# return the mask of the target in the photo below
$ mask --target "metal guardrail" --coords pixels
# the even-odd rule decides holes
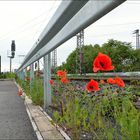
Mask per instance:
[[[87,27],[94,22],[112,10],[125,1],[126,0],[118,0],[96,1],[90,0],[92,1],[85,0],[81,0],[83,1],[63,1],[62,3],[49,23],[44,30],[40,36],[38,40],[26,57],[20,68],[20,70],[24,69],[28,66],[42,57],[49,53],[53,50],[55,49],[63,43],[75,35],[83,29]],[[61,24],[64,26],[57,26],[57,24],[59,25],[63,22],[66,24]],[[70,12],[69,13],[69,14],[66,13]],[[73,6],[76,5],[75,7]]]
[[[62,1],[61,5],[60,5],[52,18],[34,45],[25,58],[23,62],[17,72],[17,73],[21,79],[24,79],[25,74],[26,76],[26,70],[24,74],[23,70],[24,71],[26,67],[31,66],[30,75],[31,86],[32,86],[32,82],[34,78],[34,70],[33,63],[38,60],[42,57],[44,57],[44,108],[45,108],[50,105],[51,101],[51,97],[50,92],[51,94],[51,89],[50,84],[48,84],[51,77],[51,71],[50,56],[50,52],[54,50],[55,49],[82,30],[90,25],[115,8],[127,0],[97,0],[99,1],[91,0],[78,0],[80,1],[74,0],[70,0],[68,1]]]
[[[69,0],[67,1],[63,1],[59,7],[58,8],[54,15],[49,22],[41,34],[38,39],[33,46],[29,52],[26,56],[20,68],[24,68],[26,67],[22,67],[36,54],[36,56],[41,56],[39,55],[43,56],[39,53],[36,53],[43,47],[56,35],[65,25],[81,8],[88,2],[88,0],[78,1]]]

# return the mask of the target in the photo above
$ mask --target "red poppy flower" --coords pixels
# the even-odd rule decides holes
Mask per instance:
[[[18,94],[20,97],[23,93],[21,89],[20,90],[19,88]]]
[[[98,82],[94,81],[96,80],[92,80],[86,85],[86,89],[89,91],[96,91],[100,90],[99,87]]]
[[[117,85],[121,87],[125,87],[125,83],[124,82],[120,77],[116,77],[115,80]]]
[[[101,85],[102,84],[105,84],[105,81],[104,80],[100,80]]]
[[[97,57],[95,59],[93,63],[93,70],[94,72],[98,72],[99,70],[104,71],[109,71],[114,69],[114,66],[112,66],[112,61],[110,57],[102,53],[99,53]]]
[[[66,73],[67,75],[66,71],[60,70],[57,71],[57,76],[62,77],[60,78],[65,77],[66,77]]]
[[[61,83],[65,84],[69,83],[69,79],[68,81],[67,77],[63,77],[62,79],[61,77]]]
[[[112,84],[116,84],[116,81],[112,78],[108,78],[107,81],[107,83]]]
[[[50,83],[51,86],[52,84],[53,86],[54,82],[51,78]]]
[[[30,81],[30,77],[25,77],[25,81]]]

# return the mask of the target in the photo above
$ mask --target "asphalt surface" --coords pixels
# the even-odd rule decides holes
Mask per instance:
[[[33,129],[30,121],[26,111],[23,99],[22,99],[17,95],[18,91],[18,89],[14,83],[13,81],[0,81],[0,140],[6,139],[21,140],[19,139],[26,140],[37,140],[36,134],[35,133]]]

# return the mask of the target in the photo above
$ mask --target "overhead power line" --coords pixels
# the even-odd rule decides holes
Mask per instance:
[[[140,2],[128,2],[124,4],[134,4],[139,5],[140,3]]]
[[[139,24],[140,22],[140,21],[136,22],[130,22],[124,23],[112,24],[99,25],[96,25],[96,27],[99,26],[99,27],[103,26],[103,27],[107,26],[111,27],[112,26],[120,26],[133,24]]]
[[[128,30],[123,30],[125,31],[115,32],[103,34],[100,33],[99,35],[95,34],[91,35],[86,35],[86,37],[89,37],[87,38],[92,37],[102,37],[111,35],[115,35],[123,33],[126,33],[127,31],[127,33],[132,31]]]

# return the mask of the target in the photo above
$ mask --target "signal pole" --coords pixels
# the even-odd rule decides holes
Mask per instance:
[[[132,33],[135,34],[136,34],[136,49],[140,49],[139,38],[140,34],[139,36],[139,29],[137,29]]]
[[[12,62],[12,58],[10,56],[10,72],[11,74]]]
[[[0,75],[1,73],[1,55],[0,57]]]

